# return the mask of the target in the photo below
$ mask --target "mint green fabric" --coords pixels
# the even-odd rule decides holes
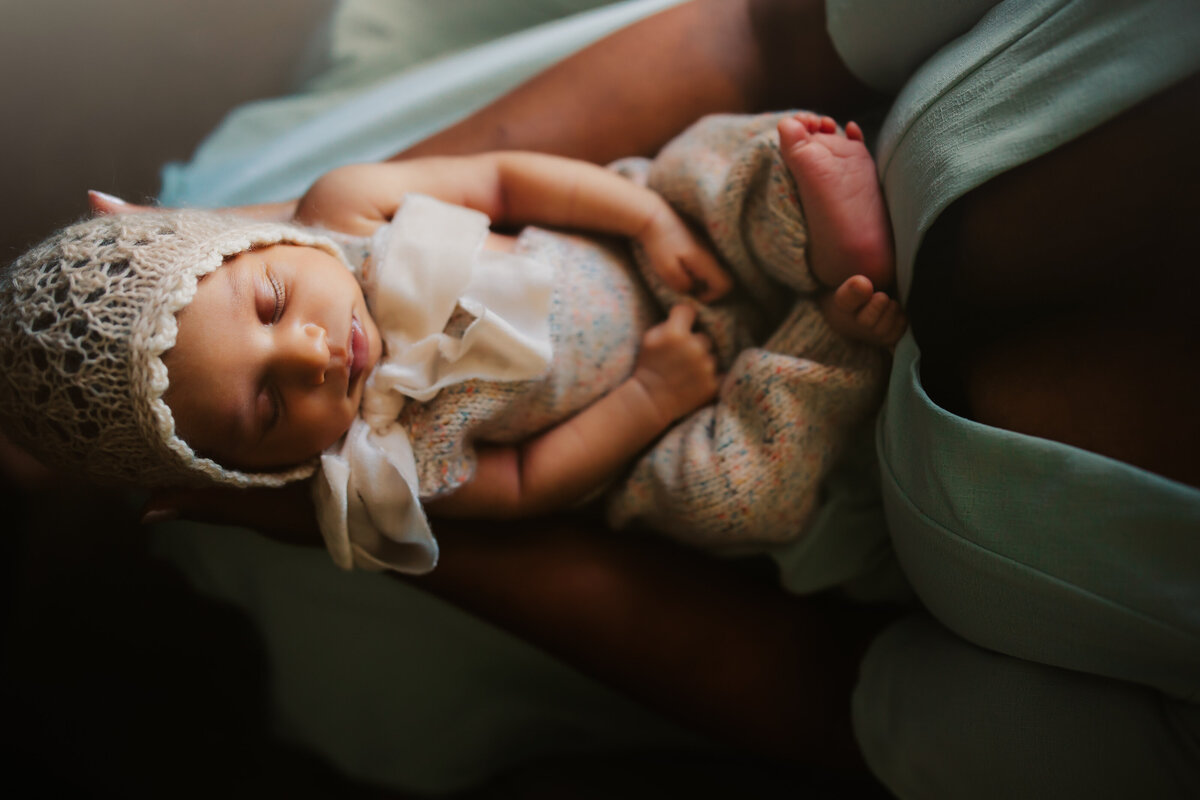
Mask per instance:
[[[872,768],[899,798],[1112,798],[1196,798],[1200,705],[1164,702],[1160,693],[1145,686],[1057,668],[977,647],[954,635],[928,616],[915,615],[889,628],[873,643],[861,668],[854,704],[859,740]]]
[[[756,547],[753,552],[765,554],[774,562],[782,587],[793,594],[808,594],[831,589],[857,602],[882,602],[910,605],[915,597],[894,556],[878,485],[878,467],[873,436],[874,415],[870,420],[853,434],[844,454],[821,486],[822,500],[802,534],[792,541],[778,545]]]
[[[525,0],[498,2],[486,0],[338,0],[327,28],[317,42],[300,94],[321,95],[341,90],[351,91],[388,80],[406,70],[522,31],[601,6],[611,4],[614,0]]]
[[[921,388],[916,344],[907,336],[898,350],[886,410],[878,426],[885,504],[898,558],[925,605],[946,626],[975,643],[1019,657],[1149,685],[1176,699],[1200,702],[1200,491],[1116,461],[1062,444],[985,426],[951,415],[933,403]]]
[[[411,39],[424,37],[426,53],[441,46],[450,52],[488,37],[483,25],[489,18],[500,27],[496,35],[512,29],[491,3],[468,24],[459,24],[465,8],[461,0],[446,3],[420,2],[421,13],[404,25],[396,20],[397,9],[365,0],[348,0],[334,17],[329,71],[310,78],[305,89],[290,96],[257,102],[234,109],[217,129],[204,140],[188,162],[164,167],[159,202],[164,205],[208,207],[289,199],[299,196],[319,174],[346,163],[380,161],[456,122],[538,72],[616,29],[680,2],[676,0],[622,0],[559,19],[553,14],[595,4],[579,0],[512,2],[503,7],[533,27],[416,64],[404,53],[391,53],[388,47],[401,48]]]
[[[1200,797],[1200,523],[1200,491],[1086,451],[977,424],[948,413],[932,402],[920,385],[920,352],[910,334],[899,344],[877,436],[884,503],[894,551],[911,585],[932,615],[912,617],[881,636],[868,653],[855,699],[855,728],[869,765],[901,797],[1111,796]],[[876,154],[896,234],[902,291],[907,295],[915,255],[925,232],[952,201],[1008,168],[1048,152],[1200,68],[1200,5],[1186,0],[1004,2],[980,14],[977,7],[948,24],[934,0],[894,3],[830,2],[838,48],[857,72],[879,86],[903,86],[882,127]],[[865,21],[876,5],[907,19],[904,35]],[[974,13],[979,20],[959,36],[954,31]],[[944,37],[941,43],[908,29],[926,29]]]
[[[826,3],[827,28],[836,50],[844,63],[860,80],[881,92],[894,96],[913,72],[943,45],[969,30],[998,0],[907,0],[903,2],[880,2],[876,0],[832,0]]]

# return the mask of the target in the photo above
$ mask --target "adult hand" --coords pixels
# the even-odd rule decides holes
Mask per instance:
[[[5,484],[11,484],[23,491],[33,491],[66,484],[66,478],[43,464],[26,450],[0,431],[0,479]]]
[[[212,523],[253,528],[273,539],[292,544],[319,545],[321,541],[307,481],[303,481],[276,489],[240,489],[229,487],[219,487],[199,489],[156,489],[142,509],[141,521],[146,524],[180,518]]]

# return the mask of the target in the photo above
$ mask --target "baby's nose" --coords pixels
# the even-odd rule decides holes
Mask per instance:
[[[330,354],[325,329],[312,323],[299,327],[289,339],[284,350],[281,366],[287,376],[306,385],[318,385],[324,382],[330,359]]]

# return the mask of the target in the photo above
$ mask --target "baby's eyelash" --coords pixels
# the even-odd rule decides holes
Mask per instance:
[[[278,322],[282,316],[285,303],[285,293],[283,285],[278,279],[273,272],[267,271],[267,277],[273,289],[275,301],[271,320],[273,324]]]

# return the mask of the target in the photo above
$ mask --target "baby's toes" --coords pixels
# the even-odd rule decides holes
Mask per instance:
[[[795,155],[798,149],[805,147],[813,141],[813,129],[798,116],[782,119],[777,126],[781,149],[785,159]]]
[[[884,335],[884,342],[889,346],[894,346],[900,339],[907,329],[907,320],[906,316],[897,304],[897,308],[892,325],[887,330]]]
[[[895,326],[896,318],[899,308],[897,304],[889,299],[879,316],[871,328],[873,334],[880,337],[884,337]]]
[[[896,344],[904,332],[907,326],[907,320],[900,306],[896,301],[889,298],[887,306],[879,319],[871,329],[873,334],[882,345],[891,346]]]
[[[800,122],[808,132],[818,132],[820,129],[820,118],[817,114],[807,111],[800,111],[795,114],[793,118]]]

